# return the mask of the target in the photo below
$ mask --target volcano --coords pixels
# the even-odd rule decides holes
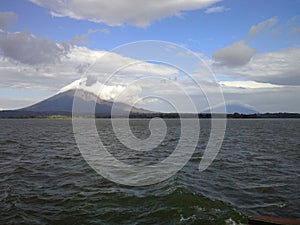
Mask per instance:
[[[113,114],[119,116],[126,115],[130,112],[132,114],[152,113],[146,110],[133,107],[125,103],[118,102],[114,102],[101,99],[94,94],[90,92],[83,90],[77,89],[79,90],[73,89],[55,95],[49,98],[28,107],[16,110],[12,110],[2,111],[1,114],[2,117],[9,116],[24,116],[28,117],[60,115],[71,116],[73,107],[73,102],[76,101],[76,115],[92,115],[107,117],[111,116],[113,106]]]

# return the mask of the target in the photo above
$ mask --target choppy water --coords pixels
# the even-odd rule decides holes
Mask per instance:
[[[72,131],[71,120],[48,120],[29,119],[25,120],[0,120],[0,224],[240,224],[245,224],[249,215],[263,214],[300,219],[300,120],[229,120],[225,138],[221,150],[213,164],[205,172],[199,173],[197,169],[209,135],[209,120],[201,120],[201,138],[195,153],[190,161],[181,171],[171,178],[159,184],[143,187],[130,187],[116,184],[103,178],[90,168],[81,155],[76,145]],[[105,144],[117,146],[113,152],[121,161],[124,154],[122,147],[113,137],[112,131],[108,125],[110,120],[97,120],[97,128],[106,135]],[[180,134],[178,121],[171,119],[168,123],[168,134],[161,147],[169,154],[176,145]],[[131,124],[133,132],[140,137],[149,135],[146,120],[133,120]],[[128,153],[123,160],[134,160],[134,163],[141,163],[133,153]]]

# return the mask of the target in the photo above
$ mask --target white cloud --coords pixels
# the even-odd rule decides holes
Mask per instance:
[[[264,83],[253,81],[249,81],[249,80],[247,81],[220,81],[219,84],[225,87],[243,88],[246,89],[253,89],[270,88],[276,88],[281,87],[283,86],[277,85],[276,85],[268,83]]]
[[[115,0],[108,1],[104,0],[67,0],[63,1],[59,0],[31,0],[31,2],[46,8],[50,8],[52,16],[68,17],[76,19],[87,20],[99,23],[104,23],[113,26],[119,26],[123,24],[129,24],[140,27],[145,27],[151,24],[155,20],[161,19],[168,16],[176,16],[181,15],[184,11],[200,9],[212,5],[221,0],[192,0],[182,1],[166,0],[162,1],[158,0],[129,0],[125,1]]]
[[[221,49],[214,52],[213,57],[215,60],[217,65],[222,65],[232,67],[237,66],[241,66],[247,64],[255,53],[256,49],[252,48],[247,45],[246,45],[244,41],[238,41],[231,45]]]
[[[205,10],[205,13],[208,14],[215,13],[219,13],[227,11],[231,10],[229,9],[231,8],[227,8],[223,6],[215,6],[217,7],[212,7]]]
[[[278,21],[278,18],[277,17],[273,17],[269,19],[259,23],[257,25],[253,25],[250,29],[249,33],[247,38],[250,39],[257,35],[259,33],[266,29],[273,27]]]
[[[7,27],[10,23],[18,18],[18,16],[13,12],[0,12],[0,29],[3,29]]]
[[[90,68],[89,73],[94,74],[104,73],[111,74],[116,73],[114,74],[133,75],[148,75],[167,76],[179,73],[178,72],[178,69],[163,65],[149,63],[144,61],[139,60],[124,56],[117,53],[111,52],[102,51],[101,60],[96,61],[94,65]]]

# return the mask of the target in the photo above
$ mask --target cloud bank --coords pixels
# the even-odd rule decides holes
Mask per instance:
[[[86,47],[54,42],[50,40],[34,36],[30,31],[12,33],[5,31],[0,31],[0,88],[29,88],[39,90],[55,91],[60,88],[78,79],[90,68],[92,68],[91,73],[95,73],[101,76],[101,74],[111,74],[115,72],[125,65],[129,65],[118,73],[125,77],[144,75],[169,76],[178,72],[178,70],[168,66],[149,63],[112,52],[97,50],[92,50]]]
[[[246,79],[255,81],[259,82],[263,82],[278,85],[300,85],[300,72],[299,68],[300,54],[300,48],[290,48],[282,50],[264,53],[256,54],[248,64],[238,68],[215,68],[218,73],[226,74],[226,75],[240,79]]]

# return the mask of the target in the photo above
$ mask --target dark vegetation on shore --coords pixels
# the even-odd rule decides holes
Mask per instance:
[[[156,117],[165,118],[196,118],[197,116],[201,119],[220,118],[225,118],[225,117],[234,119],[237,118],[255,119],[264,118],[300,118],[300,113],[288,113],[284,112],[284,113],[278,112],[280,113],[266,113],[244,114],[237,113],[231,114],[213,114],[207,113],[193,114],[185,113],[181,114],[175,113],[131,113],[129,118],[152,118]],[[31,118],[39,118],[44,119],[42,118],[55,119],[63,119],[72,118],[72,113],[68,112],[33,112],[29,111],[9,110],[4,111],[0,111],[0,118],[3,119],[16,118],[14,119]],[[97,114],[95,115],[76,115],[77,117],[90,118],[94,117],[99,118],[111,118],[111,115],[105,114]],[[119,118],[126,117],[123,115],[116,115],[112,117]]]

